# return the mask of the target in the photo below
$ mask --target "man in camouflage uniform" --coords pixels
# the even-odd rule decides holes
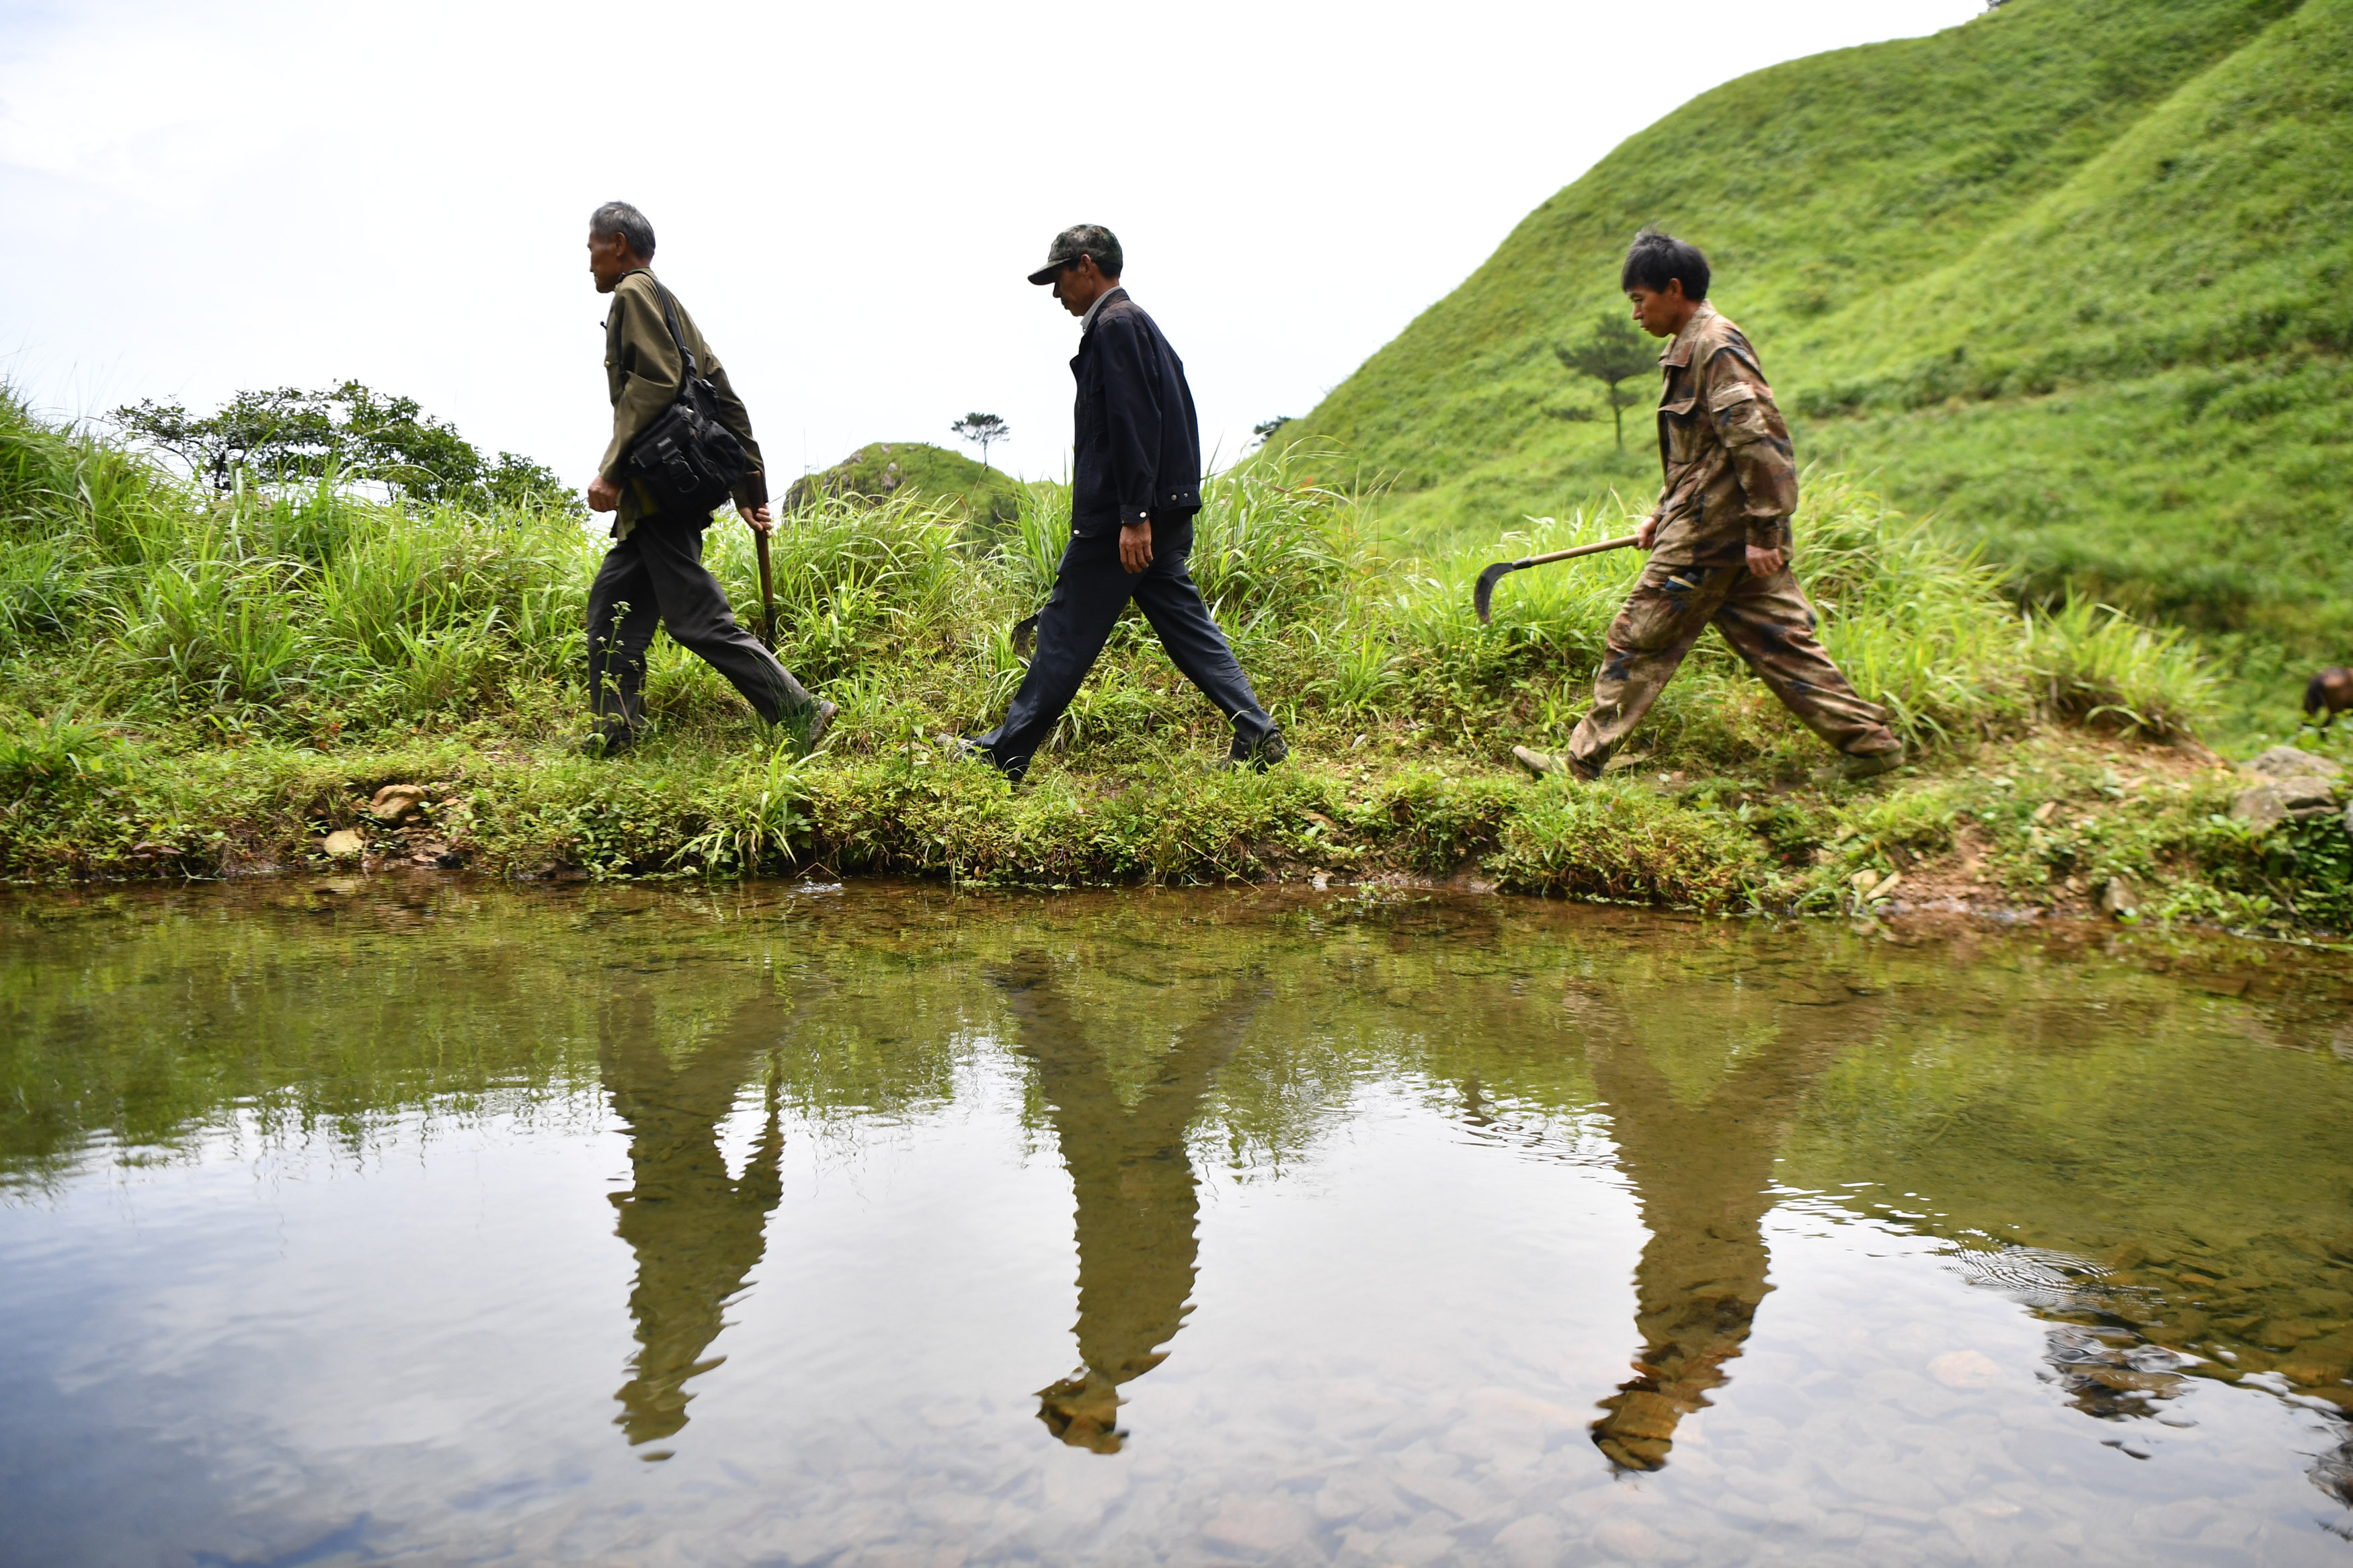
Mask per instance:
[[[1656,700],[1711,622],[1787,707],[1842,754],[1838,775],[1858,780],[1900,766],[1905,752],[1880,709],[1863,700],[1829,658],[1815,634],[1817,616],[1788,569],[1798,490],[1791,440],[1752,347],[1737,327],[1706,302],[1709,265],[1697,248],[1656,231],[1644,231],[1630,250],[1620,279],[1640,323],[1652,336],[1673,339],[1661,360],[1665,381],[1658,414],[1664,482],[1660,500],[1638,532],[1651,559],[1609,631],[1591,710],[1577,725],[1562,756],[1515,748],[1515,756],[1538,773],[1563,770],[1582,780],[1595,779]]]

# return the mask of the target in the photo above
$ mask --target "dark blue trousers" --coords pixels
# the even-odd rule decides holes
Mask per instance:
[[[1174,664],[1234,726],[1233,755],[1248,756],[1277,731],[1275,723],[1261,706],[1228,641],[1211,617],[1185,565],[1194,533],[1190,521],[1154,527],[1154,562],[1143,574],[1129,574],[1119,563],[1117,530],[1093,537],[1072,537],[1060,562],[1054,589],[1039,616],[1035,653],[1024,679],[998,728],[973,739],[1006,773],[1018,780],[1075,696],[1131,598],[1139,605]]]

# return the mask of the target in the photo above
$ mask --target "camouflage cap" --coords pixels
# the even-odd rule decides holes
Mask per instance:
[[[1082,224],[1065,229],[1053,239],[1044,266],[1029,275],[1028,279],[1033,286],[1052,283],[1060,270],[1091,255],[1103,273],[1109,277],[1117,277],[1122,270],[1124,258],[1120,243],[1111,231],[1100,225]]]

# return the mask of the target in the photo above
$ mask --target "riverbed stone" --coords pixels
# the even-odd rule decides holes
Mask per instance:
[[[360,858],[365,851],[365,840],[357,830],[346,828],[330,832],[321,844],[322,850],[331,858],[341,859]]]
[[[429,794],[426,785],[396,783],[384,785],[373,795],[369,809],[372,816],[380,824],[395,826],[409,821],[422,811]]]
[[[2140,900],[2138,889],[2131,879],[2119,875],[2112,875],[2100,885],[2097,908],[2111,917],[2122,919],[2137,914]]]

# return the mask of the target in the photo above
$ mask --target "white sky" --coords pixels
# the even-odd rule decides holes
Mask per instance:
[[[1303,412],[1480,263],[1524,215],[1624,138],[1707,87],[1778,60],[1964,22],[1982,0],[1673,0],[1661,5],[1202,3],[1187,5],[566,4],[0,0],[0,200],[11,215],[11,260],[0,296],[0,374],[50,413],[91,414],[147,395],[209,410],[239,388],[360,381],[419,401],[487,450],[516,449],[585,484],[607,432],[596,298],[585,271],[585,216],[602,199],[634,200],[657,226],[659,271],[689,304],[732,374],[779,480],[875,439],[953,442],[949,422],[972,408],[1002,414],[1016,434],[991,459],[1037,477],[1065,469],[1075,323],[1023,279],[1061,226],[1107,223],[1127,248],[1127,283],[1186,358],[1209,447],[1231,458],[1259,419]]]

